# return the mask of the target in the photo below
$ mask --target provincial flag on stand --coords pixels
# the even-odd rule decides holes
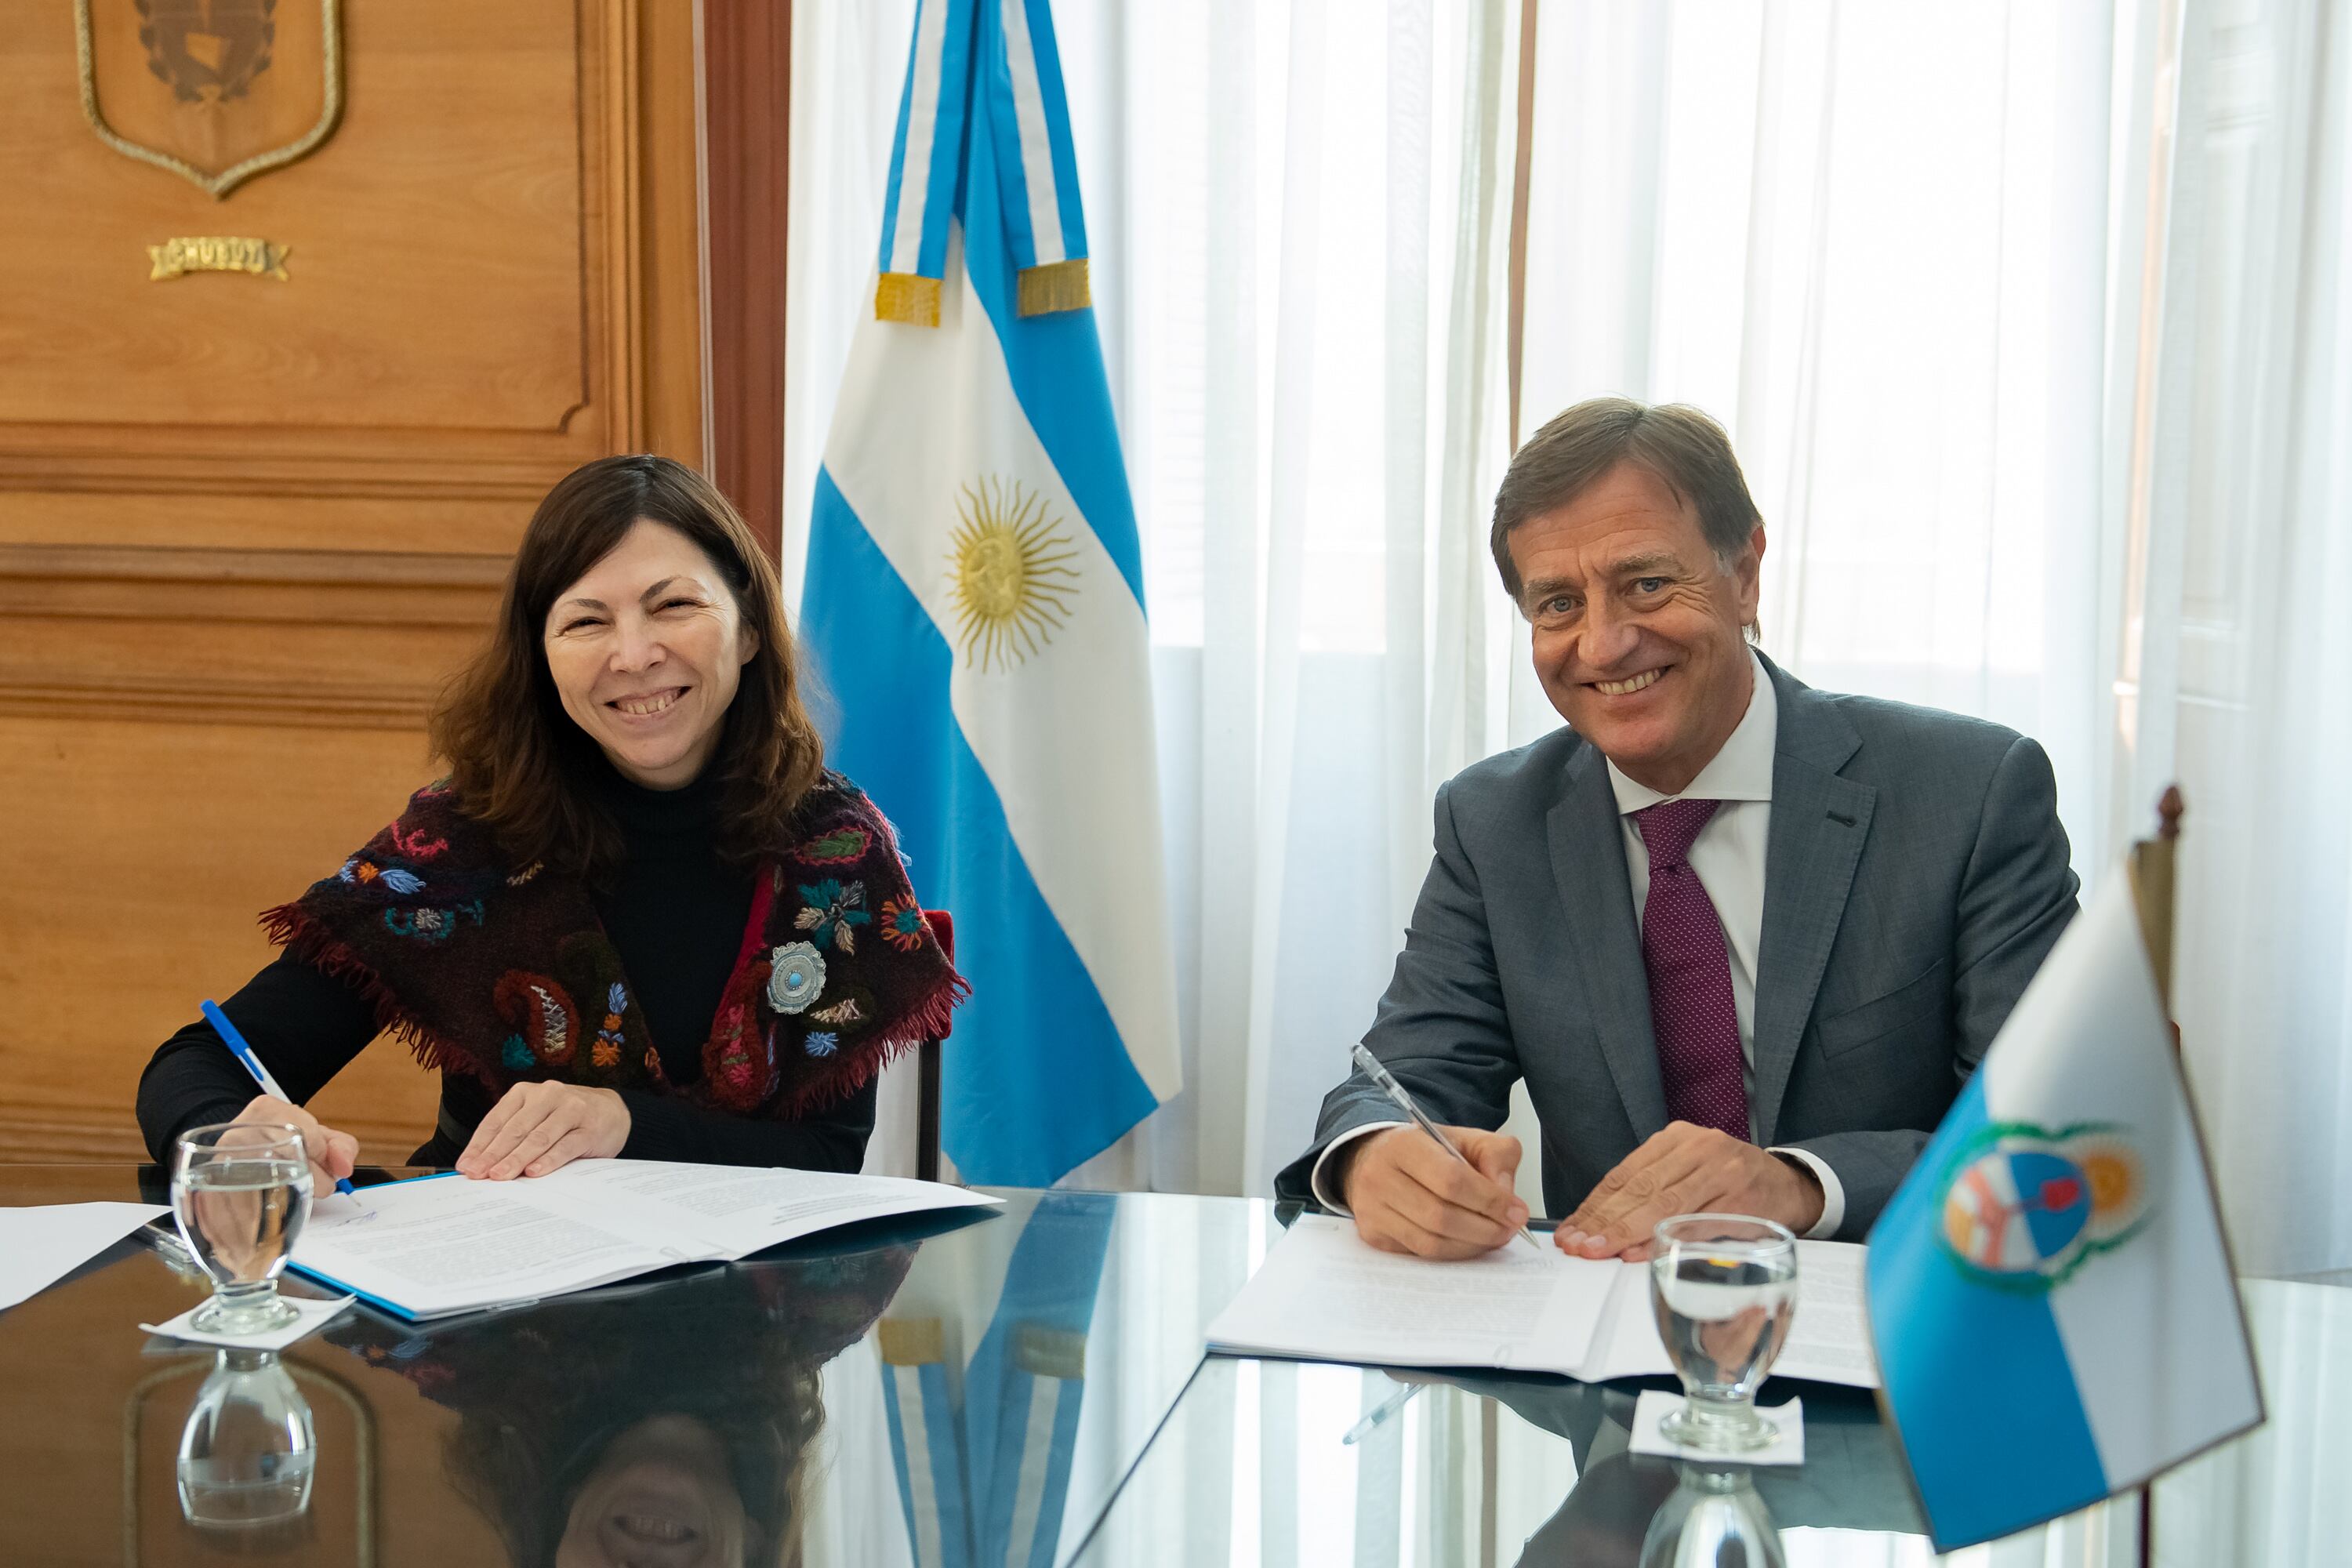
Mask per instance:
[[[919,0],[892,154],[871,318],[859,323],[816,488],[802,614],[802,631],[835,709],[827,728],[832,757],[898,824],[921,900],[955,915],[961,963],[974,987],[942,1057],[942,1146],[966,1181],[1045,1186],[1110,1144],[1179,1088],[1172,964],[1167,923],[1139,545],[1088,292],[1087,247],[1066,110],[1047,0]]]
[[[1867,1239],[1866,1295],[1887,1412],[1905,1452],[1939,1552],[2003,1536],[2126,1489],[2263,1418],[2256,1373],[2207,1167],[2125,877],[2115,875],[2064,932]]]

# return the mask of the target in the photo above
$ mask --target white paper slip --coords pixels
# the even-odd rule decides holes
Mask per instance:
[[[1609,1306],[1611,1288],[1623,1266],[1509,1247],[1460,1262],[1437,1262],[1383,1252],[1360,1240],[1350,1221],[1326,1215],[1302,1215],[1272,1247],[1265,1263],[1208,1330],[1211,1347],[1222,1351],[1397,1366],[1486,1366],[1583,1375],[1586,1357]]]
[[[1436,1262],[1382,1252],[1360,1240],[1349,1220],[1310,1214],[1300,1217],[1272,1248],[1265,1263],[1208,1331],[1213,1351],[1392,1366],[1471,1366],[1559,1374],[1591,1381],[1672,1372],[1653,1313],[1647,1265],[1570,1258],[1548,1246],[1539,1256],[1510,1247],[1463,1262]],[[1778,1373],[1865,1387],[1876,1386],[1875,1367],[1862,1328],[1860,1246],[1801,1241],[1799,1301],[1790,1338],[1774,1366]]]
[[[1801,1401],[1793,1397],[1782,1405],[1759,1408],[1758,1414],[1777,1429],[1777,1438],[1769,1447],[1734,1455],[1696,1448],[1669,1441],[1660,1429],[1663,1419],[1685,1405],[1684,1396],[1647,1388],[1639,1394],[1629,1447],[1635,1453],[1705,1461],[1708,1463],[1763,1466],[1796,1466],[1803,1464],[1804,1438]]]
[[[1863,1262],[1866,1249],[1858,1244],[1802,1240],[1799,1244],[1799,1300],[1788,1338],[1773,1363],[1772,1374],[1868,1388],[1879,1386],[1875,1361],[1866,1332],[1863,1302]],[[1591,1373],[1577,1373],[1599,1379],[1674,1373],[1674,1369],[1657,1329],[1649,1284],[1649,1264],[1613,1264],[1624,1272],[1612,1289],[1609,1318],[1597,1339]]]
[[[0,1310],[14,1306],[47,1287],[152,1218],[170,1212],[161,1205],[115,1202],[0,1208]]]
[[[296,1243],[291,1262],[299,1271],[410,1321],[571,1293],[681,1263],[733,1259],[765,1247],[857,1222],[933,1210],[996,1205],[1001,1200],[936,1183],[782,1169],[583,1159],[543,1177],[496,1183],[447,1174],[369,1187],[368,1207],[320,1205]]]
[[[291,1345],[320,1328],[349,1308],[355,1298],[348,1296],[325,1300],[288,1296],[279,1298],[297,1309],[297,1320],[278,1329],[247,1335],[230,1335],[195,1330],[191,1321],[204,1302],[160,1324],[140,1323],[139,1328],[163,1337],[196,1344],[251,1350],[278,1350]]]

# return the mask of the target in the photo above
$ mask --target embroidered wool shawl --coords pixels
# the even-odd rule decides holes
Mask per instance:
[[[632,987],[581,879],[534,864],[517,868],[443,784],[416,792],[402,816],[294,902],[265,911],[261,922],[299,960],[353,983],[374,1007],[378,1026],[404,1040],[425,1066],[472,1074],[497,1095],[520,1081],[550,1080],[660,1093],[752,1119],[793,1120],[843,1100],[908,1046],[948,1034],[951,1009],[968,991],[926,921],[900,863],[891,826],[852,783],[828,771],[794,813],[792,847],[759,867],[747,927],[700,1055],[702,1077],[688,1085],[669,1082]]]

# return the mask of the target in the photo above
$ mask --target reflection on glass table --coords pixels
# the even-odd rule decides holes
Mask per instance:
[[[1266,1205],[1224,1200],[1054,1192],[1011,1194],[997,1218],[928,1240],[875,1331],[824,1369],[831,1452],[839,1475],[887,1478],[893,1501],[876,1507],[871,1491],[841,1484],[816,1500],[803,1552],[809,1568],[877,1563],[1062,1563],[1108,1500],[1197,1365],[1206,1323],[1230,1299],[1265,1252]]]
[[[282,1531],[300,1520],[310,1505],[316,1458],[315,1429],[310,1407],[275,1352],[222,1349],[184,1425],[177,1452],[176,1475],[182,1516],[197,1530],[219,1532],[235,1551],[248,1538]]]
[[[704,1266],[512,1309],[413,1325],[358,1306],[279,1358],[314,1411],[317,1460],[299,1541],[270,1541],[251,1561],[424,1563],[435,1568],[701,1559],[824,1568],[906,1568],[929,1538],[1002,1562],[1018,1539],[1058,1562],[1102,1510],[1199,1364],[1204,1331],[1264,1254],[1271,1205],[1237,1199],[1016,1192],[992,1215],[965,1221],[888,1221],[776,1248],[730,1267]],[[0,1562],[73,1567],[220,1560],[179,1507],[177,1452],[193,1399],[216,1358],[137,1333],[204,1300],[211,1283],[175,1244],[131,1238],[0,1318]],[[0,1167],[0,1204],[162,1198],[167,1177],[151,1166]]]
[[[1739,1478],[1719,1487],[1696,1467],[1629,1450],[1638,1385],[1462,1375],[1439,1376],[1309,1363],[1211,1357],[1074,1560],[1091,1568],[1168,1568],[1190,1563],[1425,1567],[1519,1563],[1524,1568],[1739,1560],[1661,1555],[1669,1544],[1705,1542],[1733,1506],[1777,1531],[1777,1548],[1790,1568],[1927,1564],[1936,1562],[1895,1447],[1865,1392],[1805,1384],[1806,1461],[1801,1468],[1704,1467]],[[2001,1544],[1975,1563],[2063,1561],[2089,1564],[2128,1563],[2130,1518],[2108,1509]],[[1351,1444],[1348,1433],[1413,1384],[1425,1386]],[[1671,1511],[1700,1514],[1700,1527],[1666,1539]],[[1795,1391],[1775,1384],[1768,1404]]]
[[[499,1534],[514,1564],[614,1565],[647,1562],[837,1565],[1046,1559],[1097,1514],[1198,1360],[1202,1321],[1242,1280],[1248,1206],[1072,1193],[1017,1193],[996,1213],[887,1246],[885,1228],[793,1246],[730,1267],[604,1289],[521,1310],[408,1326],[362,1314],[330,1328],[326,1338],[402,1376],[460,1418],[445,1444],[451,1483]]]

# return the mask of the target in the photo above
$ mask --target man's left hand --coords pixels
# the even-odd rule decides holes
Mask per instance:
[[[1654,1136],[1612,1171],[1554,1233],[1555,1243],[1569,1256],[1639,1261],[1649,1258],[1654,1228],[1663,1218],[1699,1212],[1731,1213],[1776,1220],[1801,1237],[1821,1219],[1824,1199],[1819,1182],[1809,1169],[1716,1130],[1676,1121]]]
[[[509,1089],[479,1124],[456,1165],[467,1177],[499,1180],[546,1174],[575,1159],[616,1155],[625,1142],[633,1122],[625,1102],[612,1089],[545,1081],[519,1084]]]

